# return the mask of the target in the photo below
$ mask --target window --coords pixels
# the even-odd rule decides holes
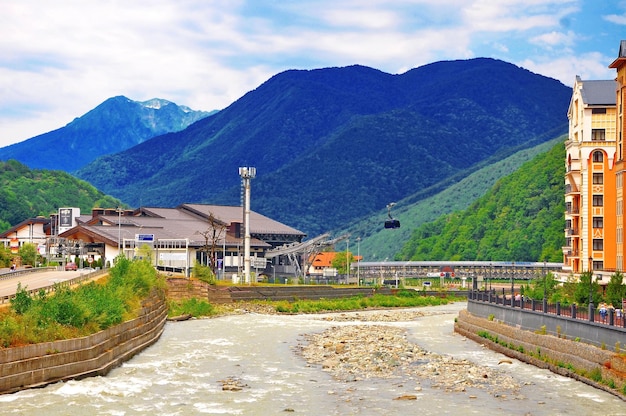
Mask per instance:
[[[603,152],[599,151],[595,151],[592,156],[593,162],[603,162]]]
[[[593,228],[603,228],[603,217],[593,217]]]
[[[592,129],[592,141],[604,141],[605,139],[605,130],[603,129]]]
[[[603,261],[595,261],[594,259],[593,264],[593,270],[604,270],[604,268]]]
[[[603,173],[593,173],[593,184],[603,184]]]
[[[593,250],[603,250],[603,239],[593,239]]]
[[[592,201],[593,206],[598,207],[599,207],[603,206],[603,195],[593,195],[593,203]]]
[[[606,114],[606,108],[593,108],[592,110],[592,114]]]

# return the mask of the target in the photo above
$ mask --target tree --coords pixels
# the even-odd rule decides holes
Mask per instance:
[[[38,254],[37,249],[35,245],[31,243],[24,243],[19,249],[18,253],[22,260],[22,264],[26,264],[34,266],[36,265],[37,258]]]
[[[584,272],[580,275],[580,278],[575,290],[574,296],[577,303],[581,305],[589,305],[590,292],[591,294],[592,302],[596,305],[600,303],[602,299],[599,291],[599,287],[598,282],[594,281],[592,272],[588,271]]]
[[[537,278],[532,280],[529,285],[524,288],[524,296],[536,300],[542,300],[544,296],[544,286],[545,288],[545,297],[549,300],[556,291],[556,288],[558,284],[556,280],[554,275],[550,272],[545,275],[538,275]]]
[[[334,257],[331,263],[333,268],[337,268],[338,274],[347,275],[349,265],[356,260],[354,256],[349,252],[344,251],[342,252],[337,252]]]
[[[615,273],[611,275],[610,280],[606,288],[606,301],[611,304],[616,308],[621,308],[623,298],[626,297],[626,286],[623,282],[624,276],[620,271],[616,271]]]
[[[206,254],[207,263],[206,265],[210,267],[213,275],[216,275],[217,263],[217,251],[216,249],[219,241],[223,236],[225,239],[226,229],[226,225],[220,221],[210,212],[208,219],[209,227],[204,231],[198,233],[204,237],[205,242],[201,250]]]

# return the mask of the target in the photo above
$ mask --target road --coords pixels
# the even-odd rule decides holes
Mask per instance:
[[[90,272],[85,270],[80,270],[76,271],[47,271],[23,273],[19,271],[13,273],[1,274],[0,287],[0,298],[10,296],[16,293],[18,283],[21,283],[22,288],[29,290],[35,290],[45,287],[52,286],[56,283],[65,281],[79,277]]]

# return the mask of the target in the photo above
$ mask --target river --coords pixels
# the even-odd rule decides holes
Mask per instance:
[[[367,379],[350,382],[338,382],[317,365],[308,365],[296,351],[303,340],[303,334],[319,332],[336,325],[354,325],[355,322],[333,322],[323,319],[325,315],[291,315],[287,316],[250,314],[168,323],[162,336],[158,342],[104,377],[93,377],[0,396],[0,415],[265,415],[293,414],[302,415],[479,415],[488,414],[513,415],[626,415],[626,403],[612,395],[571,379],[559,376],[515,360],[505,366],[499,364],[503,357],[453,332],[453,321],[466,303],[457,303],[452,305],[422,308],[435,313],[409,322],[387,324],[408,328],[411,341],[430,351],[465,359],[509,373],[523,386],[516,396],[493,397],[488,391],[479,390],[449,393],[424,383],[421,390],[414,389],[415,380],[387,380]],[[418,400],[393,400],[408,392],[416,396]],[[238,391],[222,390],[225,383],[239,387]]]

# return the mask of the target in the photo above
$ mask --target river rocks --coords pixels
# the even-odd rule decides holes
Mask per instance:
[[[299,346],[299,351],[308,363],[321,366],[323,370],[332,374],[334,378],[347,382],[376,377],[387,378],[415,379],[430,383],[431,387],[437,388],[448,392],[464,392],[469,388],[487,389],[494,397],[507,397],[507,393],[516,395],[520,387],[514,379],[496,370],[475,364],[469,361],[429,352],[408,341],[405,329],[387,325],[370,324],[373,322],[390,322],[414,319],[424,314],[418,311],[392,311],[386,310],[377,312],[341,314],[333,315],[322,319],[345,322],[354,320],[354,325],[334,326],[321,333],[304,335],[304,343]],[[398,400],[411,400],[408,396]]]
[[[234,392],[243,390],[245,388],[249,386],[244,383],[238,379],[233,377],[229,377],[229,378],[222,380],[218,381],[222,384],[222,390],[225,391],[234,391]]]

